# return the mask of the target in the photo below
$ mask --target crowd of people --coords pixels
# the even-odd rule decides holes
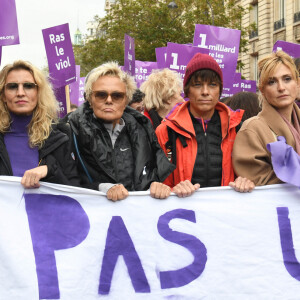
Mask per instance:
[[[128,197],[128,191],[142,191],[149,190],[152,197],[165,200],[173,191],[179,198],[189,196],[199,188],[223,186],[230,186],[239,192],[251,192],[255,186],[282,183],[274,168],[269,144],[284,141],[296,157],[300,156],[300,110],[296,103],[299,98],[299,73],[295,61],[283,51],[277,51],[259,61],[259,94],[241,92],[226,100],[220,99],[223,87],[223,74],[218,64],[210,55],[197,53],[187,65],[183,82],[176,72],[166,69],[154,71],[138,90],[134,79],[114,62],[108,62],[92,70],[85,80],[85,102],[62,119],[58,119],[58,104],[50,84],[44,73],[28,62],[17,61],[4,67],[0,72],[0,175],[21,176],[21,182],[25,188],[38,188],[40,180],[54,183],[77,186],[103,191],[112,202]]]

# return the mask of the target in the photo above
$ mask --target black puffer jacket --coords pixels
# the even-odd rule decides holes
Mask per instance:
[[[40,165],[47,165],[48,169],[48,173],[46,177],[42,179],[42,181],[67,185],[80,186],[80,181],[77,169],[73,147],[73,142],[70,136],[71,134],[70,126],[67,124],[53,124],[51,133],[41,149],[39,149],[39,155]],[[5,146],[3,134],[0,134],[0,175],[13,176],[10,160]]]
[[[128,106],[122,116],[125,122],[125,126],[116,140],[114,147],[112,147],[110,136],[100,120],[93,116],[93,112],[88,102],[86,102],[74,112],[69,115],[69,121],[76,137],[79,150],[85,166],[93,182],[90,183],[82,168],[82,186],[98,189],[99,183],[122,183],[129,191],[136,191],[147,190],[153,181],[163,182],[175,168],[168,160],[159,145],[154,131],[150,122],[146,117]]]

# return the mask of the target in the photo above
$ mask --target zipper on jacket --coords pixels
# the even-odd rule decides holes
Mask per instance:
[[[207,138],[207,134],[208,133],[204,132],[204,144],[205,150],[204,148],[205,158],[205,162],[204,160],[206,174],[205,181],[206,188],[208,185],[209,172],[208,163],[208,155]]]

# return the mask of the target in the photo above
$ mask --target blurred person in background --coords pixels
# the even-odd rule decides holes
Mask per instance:
[[[242,121],[244,121],[250,118],[251,117],[256,116],[261,110],[261,109],[257,94],[251,92],[247,92],[243,91],[235,94],[230,98],[227,100],[226,105],[230,107],[230,108],[234,110],[243,109],[244,111],[243,118],[242,116]]]
[[[143,101],[145,94],[138,89],[136,89],[131,100],[127,105],[138,111],[141,113],[145,112],[144,111],[144,105]]]
[[[162,120],[171,110],[177,103],[184,101],[181,95],[182,89],[182,81],[178,73],[169,69],[165,69],[161,70],[154,70],[150,75],[146,81],[141,85],[141,89],[145,94],[144,100],[144,104],[145,108],[144,115],[149,118],[153,126],[154,130],[159,126]]]

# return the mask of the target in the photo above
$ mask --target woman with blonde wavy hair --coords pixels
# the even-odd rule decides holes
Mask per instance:
[[[299,73],[291,57],[283,51],[277,51],[260,60],[258,64],[259,72],[259,88],[260,92],[259,96],[262,106],[262,111],[256,116],[249,119],[244,122],[236,137],[233,150],[233,165],[237,175],[246,177],[253,181],[256,185],[265,185],[286,182],[293,183],[294,179],[299,184],[299,171],[296,164],[289,164],[300,160],[300,108],[294,103],[298,93],[299,83]],[[293,180],[292,174],[296,175]]]
[[[21,183],[27,188],[32,188],[39,187],[39,180],[43,179],[44,181],[63,184],[79,185],[78,175],[75,161],[75,157],[72,153],[72,141],[68,136],[70,129],[65,124],[57,124],[58,105],[51,87],[44,74],[37,68],[30,63],[20,60],[5,66],[0,73],[0,175],[17,176],[22,177]]]

